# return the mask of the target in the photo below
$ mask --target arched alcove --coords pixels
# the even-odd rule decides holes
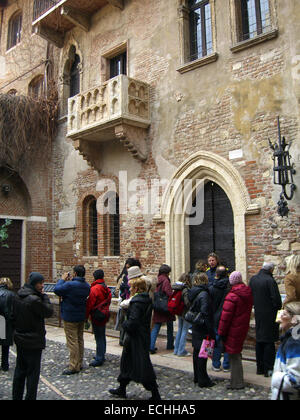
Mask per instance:
[[[173,279],[177,279],[182,273],[190,271],[189,214],[190,212],[188,206],[191,206],[193,198],[199,189],[207,182],[213,182],[219,185],[226,195],[232,206],[234,230],[235,256],[235,266],[246,276],[247,271],[246,252],[246,241],[245,218],[246,214],[251,214],[259,212],[259,206],[251,201],[246,187],[241,176],[235,167],[228,161],[222,157],[210,152],[200,151],[194,154],[181,165],[174,174],[164,194],[161,209],[160,219],[165,222],[166,262],[170,264],[172,268],[172,275]]]

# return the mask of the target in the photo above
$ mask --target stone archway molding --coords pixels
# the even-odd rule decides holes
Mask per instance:
[[[199,180],[216,182],[223,189],[231,203],[234,217],[236,268],[241,271],[245,280],[247,272],[245,216],[251,214],[256,214],[260,212],[260,205],[252,202],[243,179],[236,168],[226,159],[216,154],[205,151],[198,151],[181,164],[172,177],[167,188],[163,196],[160,214],[155,220],[165,222],[165,232],[166,262],[171,265],[173,274],[172,277],[173,281],[177,280],[181,274],[190,271],[189,227],[186,223],[186,216],[185,212],[177,212],[178,204],[182,202],[182,187],[185,180],[190,180],[194,181]]]

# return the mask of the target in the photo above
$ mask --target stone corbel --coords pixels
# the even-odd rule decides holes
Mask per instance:
[[[124,9],[124,0],[108,0],[108,3],[112,4],[111,5],[116,7],[122,10]]]
[[[148,153],[146,140],[147,136],[147,130],[144,128],[132,126],[123,123],[115,127],[115,136],[131,154],[134,158],[142,162],[146,161]]]
[[[73,141],[73,145],[74,147],[88,164],[93,168],[100,173],[101,171],[101,162],[100,164],[101,149],[94,141],[92,146],[90,146],[89,142],[80,140],[81,139],[78,139]],[[98,146],[100,150],[95,150]]]
[[[68,6],[62,6],[61,11],[61,15],[62,15],[68,20],[76,26],[80,28],[86,32],[88,32],[90,28],[90,21],[88,16],[83,14],[82,12],[78,12],[77,10],[72,8]]]
[[[59,48],[63,48],[64,44],[64,35],[61,33],[44,26],[40,23],[38,23],[38,24],[34,26],[34,32],[38,35],[46,40],[51,42],[56,46]]]

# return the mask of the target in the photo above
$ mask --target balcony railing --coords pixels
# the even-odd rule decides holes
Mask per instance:
[[[34,21],[44,14],[47,11],[56,5],[59,1],[51,0],[36,0],[34,1],[33,16],[33,21]]]
[[[113,126],[123,121],[130,125],[146,128],[150,125],[149,100],[149,85],[143,82],[132,79],[124,75],[120,75],[99,86],[79,94],[69,99],[68,104],[68,137],[92,137],[95,133],[97,140],[101,140],[101,132],[105,128],[109,126]],[[100,134],[96,135],[97,131]]]
[[[73,97],[68,99],[68,123],[67,136],[76,142],[74,142],[74,147],[79,150],[86,160],[98,169],[95,163],[95,157],[98,153],[89,148],[94,144],[102,144],[118,139],[123,145],[132,155],[136,159],[143,161],[147,159],[148,149],[147,143],[148,129],[150,125],[150,92],[149,85],[143,82],[128,77],[124,75],[120,75],[100,85],[79,94]]]

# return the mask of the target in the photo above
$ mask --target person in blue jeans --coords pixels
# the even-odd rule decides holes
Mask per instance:
[[[229,281],[228,272],[225,266],[217,266],[214,282],[209,285],[209,289],[212,300],[213,305],[214,319],[214,323],[216,334],[216,339],[214,351],[212,361],[212,369],[215,371],[220,371],[221,369],[222,345],[222,341],[220,337],[217,333],[220,319],[223,307],[224,300],[226,296],[230,290],[230,285]],[[229,355],[226,353],[224,353],[223,365],[223,369],[226,373],[230,370]]]
[[[175,316],[169,313],[161,313],[154,310],[153,313],[153,318],[152,320],[154,324],[153,328],[151,332],[150,353],[152,354],[156,353],[157,349],[155,347],[156,340],[161,327],[163,323],[167,323],[167,350],[174,350],[173,322],[175,321]],[[156,292],[160,290],[164,293],[169,297],[172,295],[172,289],[170,280],[169,275],[171,271],[171,267],[163,263],[159,270],[158,277],[158,281],[156,287]]]
[[[184,309],[182,315],[178,316],[178,329],[177,334],[175,340],[174,350],[174,354],[180,357],[190,356],[191,354],[185,349],[186,343],[186,339],[189,328],[191,328],[191,324],[186,321],[184,317],[186,313],[190,306],[190,302],[188,298],[188,291],[192,286],[189,274],[184,273],[180,277],[178,281],[172,287],[173,290],[182,290],[182,298],[184,302]]]
[[[87,301],[86,308],[86,321],[90,317],[92,321],[93,331],[96,343],[96,355],[93,361],[88,365],[94,367],[102,366],[105,360],[106,346],[106,324],[109,318],[108,314],[102,322],[96,320],[93,315],[93,311],[97,306],[103,302],[107,302],[109,305],[112,297],[110,289],[106,285],[104,279],[104,273],[102,269],[98,269],[93,273],[94,281],[91,286],[89,297]]]

